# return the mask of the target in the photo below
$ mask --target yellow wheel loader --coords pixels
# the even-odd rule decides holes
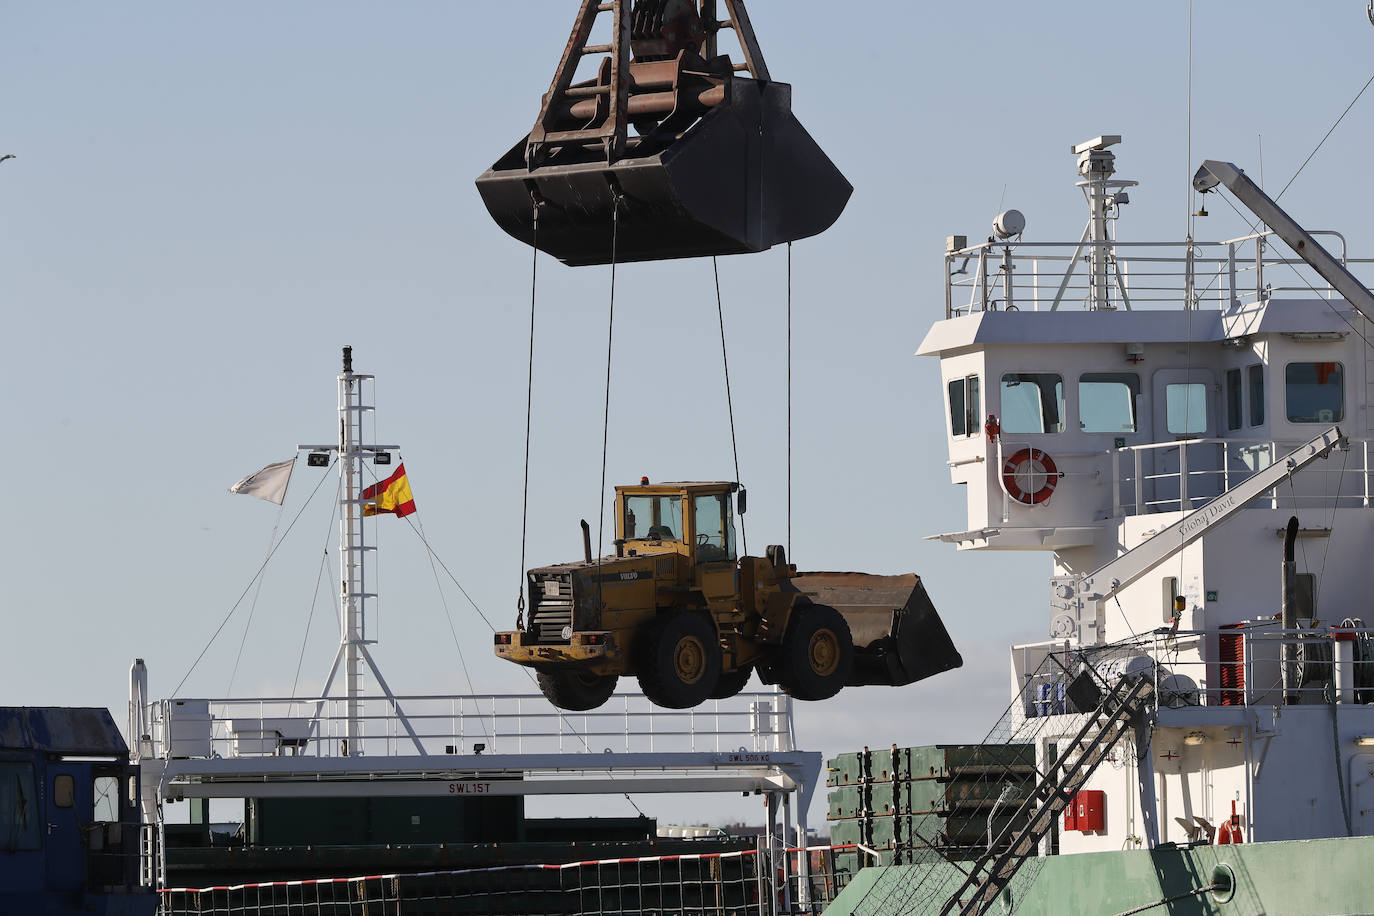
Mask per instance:
[[[737,556],[734,520],[736,491],[743,514],[745,494],[732,482],[649,483],[646,477],[638,486],[617,486],[615,555],[593,559],[587,522],[583,522],[584,560],[528,571],[529,614],[517,630],[494,634],[497,656],[535,669],[542,692],[557,707],[579,711],[597,708],[612,695],[619,677],[635,675],[648,699],[666,708],[686,708],[739,693],[754,673],[798,699],[823,701],[847,686],[908,684],[963,664],[918,577],[821,572],[798,573],[780,546],[769,546],[764,557]]]

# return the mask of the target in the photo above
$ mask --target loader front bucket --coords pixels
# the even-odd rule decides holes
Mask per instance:
[[[848,622],[855,647],[855,665],[847,686],[879,685],[902,686],[963,665],[962,659],[917,575],[912,574],[887,576],[847,572],[806,572],[793,577],[792,584],[815,603],[834,607]]]
[[[602,143],[536,144],[532,163],[530,138],[521,141],[476,180],[478,191],[493,218],[508,234],[573,266],[610,263],[613,255],[613,215],[619,206],[614,257],[619,263],[756,252],[823,232],[841,215],[853,188],[792,113],[790,85],[730,76],[717,89],[694,98],[702,113],[683,132],[656,130],[643,137],[631,137],[620,154],[611,158]],[[535,201],[540,201],[537,237],[534,228]]]

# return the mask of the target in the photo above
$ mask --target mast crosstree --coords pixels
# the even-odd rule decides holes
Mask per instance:
[[[351,346],[344,346],[342,372],[338,377],[338,443],[325,445],[299,445],[297,449],[315,453],[337,453],[341,483],[338,506],[340,583],[339,602],[340,644],[319,697],[327,699],[342,666],[346,700],[344,754],[361,757],[365,730],[363,674],[367,666],[421,756],[427,754],[366,646],[377,642],[367,637],[366,618],[367,601],[377,599],[377,592],[368,591],[367,556],[376,551],[375,544],[367,544],[362,476],[365,457],[382,457],[400,449],[397,445],[365,444],[363,418],[375,411],[375,406],[364,403],[363,388],[376,377],[353,372]]]

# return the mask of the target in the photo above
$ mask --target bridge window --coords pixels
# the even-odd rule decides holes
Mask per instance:
[[[1226,377],[1227,429],[1231,431],[1238,430],[1242,427],[1242,388],[1241,369],[1227,369]]]
[[[978,376],[973,375],[950,381],[948,387],[952,436],[977,436],[980,431],[980,381]]]
[[[1008,373],[1003,375],[1001,385],[1001,428],[1004,433],[1059,433],[1064,431],[1064,389],[1061,375],[1046,373]]]
[[[17,762],[0,762],[0,851],[36,850],[41,848],[41,836],[38,812],[36,787],[32,763]]]
[[[1191,436],[1204,434],[1207,429],[1206,385],[1201,383],[1175,383],[1166,386],[1166,424],[1169,434]]]
[[[1286,364],[1285,375],[1287,417],[1290,422],[1301,423],[1310,422],[1331,423],[1343,420],[1343,369],[1339,362],[1300,362]]]
[[[1252,427],[1264,425],[1265,420],[1264,383],[1263,364],[1254,364],[1247,367],[1248,383],[1250,404],[1249,409],[1249,425]]]
[[[1079,418],[1081,431],[1091,433],[1133,433],[1137,431],[1136,398],[1140,389],[1139,376],[1134,373],[1085,373],[1080,378],[1078,391],[1079,395]]]

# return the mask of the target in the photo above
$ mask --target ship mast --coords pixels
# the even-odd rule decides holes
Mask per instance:
[[[363,421],[376,407],[363,402],[363,386],[376,377],[353,372],[351,346],[344,346],[342,372],[338,377],[338,442],[333,445],[301,445],[297,448],[315,453],[337,452],[341,483],[338,508],[340,585],[339,600],[340,644],[320,696],[327,699],[342,663],[346,702],[344,739],[341,746],[344,755],[359,756],[363,753],[364,721],[363,665],[370,670],[421,756],[425,751],[366,647],[377,641],[367,639],[366,616],[367,603],[378,595],[367,590],[367,555],[377,549],[366,541],[362,474],[366,456],[372,456],[376,463],[386,463],[397,445],[366,444],[363,440]]]
[[[1078,156],[1078,170],[1083,179],[1076,184],[1083,190],[1089,204],[1090,218],[1074,258],[1075,262],[1084,247],[1089,245],[1090,289],[1087,305],[1090,310],[1112,310],[1117,307],[1112,301],[1112,288],[1114,284],[1125,307],[1129,309],[1129,301],[1120,275],[1117,271],[1114,244],[1110,232],[1110,222],[1120,207],[1130,201],[1125,189],[1136,186],[1139,182],[1112,178],[1115,173],[1114,155],[1108,147],[1121,143],[1120,135],[1104,135],[1074,146],[1071,151]],[[1066,274],[1064,284],[1070,278]]]

